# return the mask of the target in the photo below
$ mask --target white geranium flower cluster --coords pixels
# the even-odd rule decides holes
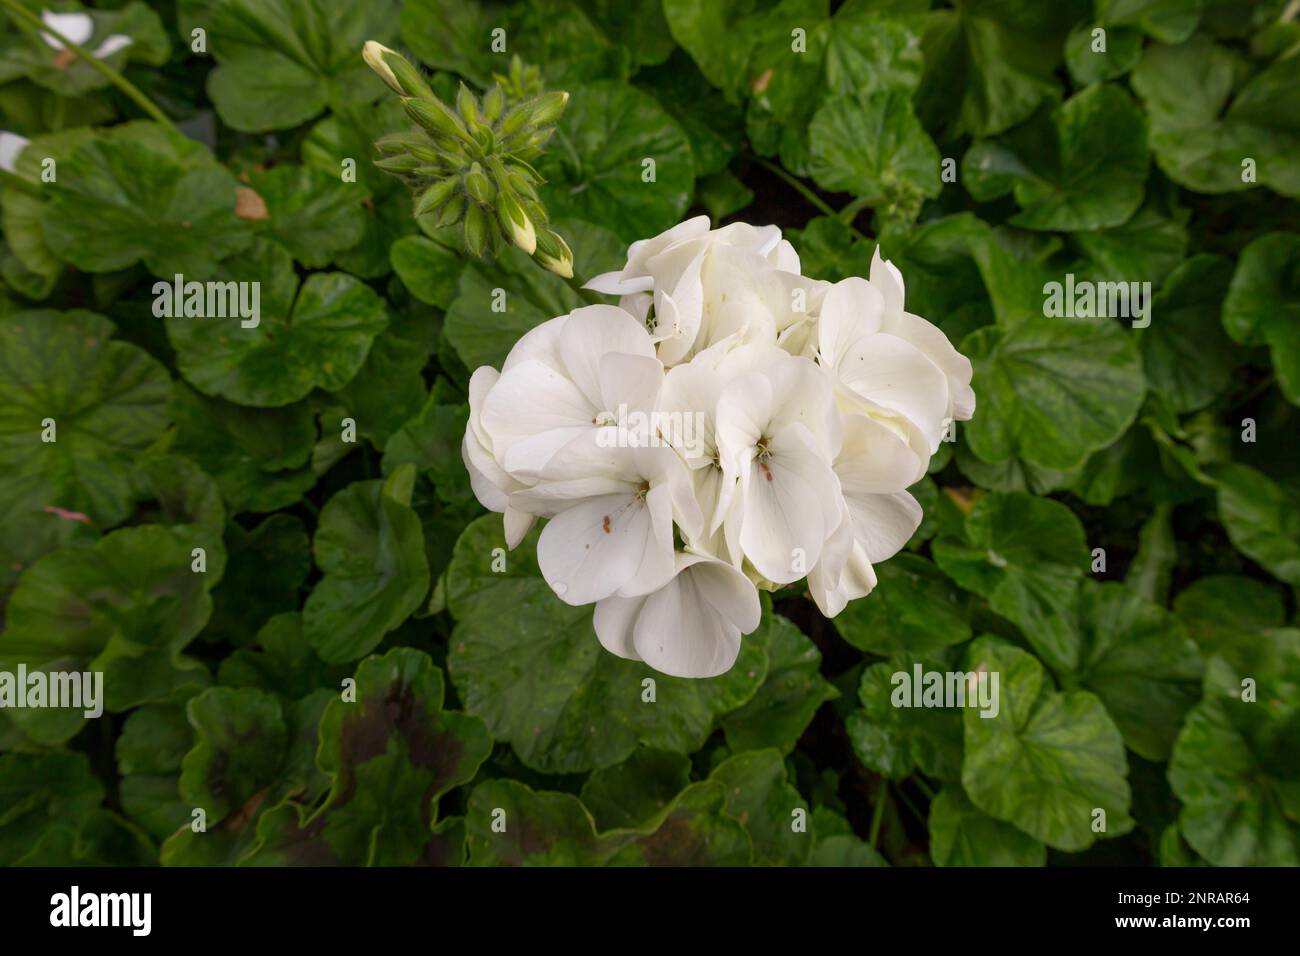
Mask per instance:
[[[549,519],[537,544],[542,573],[559,598],[575,606],[595,602],[595,630],[604,648],[673,676],[710,677],[727,671],[761,618],[757,588],[774,589],[803,579],[822,612],[831,617],[876,586],[873,565],[897,553],[918,527],[922,510],[906,489],[922,477],[950,422],[972,417],[971,365],[933,324],[904,310],[904,284],[898,270],[875,254],[870,279],[850,278],[835,284],[801,276],[798,255],[776,228],[733,224],[713,231],[701,216],[631,246],[624,270],[597,276],[587,288],[620,296],[619,306],[593,304],[544,323],[522,336],[499,371],[481,366],[470,379],[471,414],[462,449],[476,495],[485,507],[503,514],[508,545],[516,546],[539,516]]]

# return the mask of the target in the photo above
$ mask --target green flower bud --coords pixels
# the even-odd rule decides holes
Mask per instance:
[[[464,215],[467,204],[466,196],[460,192],[456,192],[446,203],[435,219],[433,225],[437,228],[455,225]]]
[[[508,192],[503,191],[498,195],[497,208],[498,217],[505,235],[527,254],[532,255],[536,249],[537,244],[534,226],[517,199]]]
[[[404,153],[375,160],[374,165],[378,168],[396,175],[402,175],[415,172],[421,165],[420,160],[408,154]]]
[[[456,101],[457,109],[468,130],[474,133],[481,124],[477,100],[465,84],[461,83],[458,89]]]
[[[466,207],[464,227],[464,241],[466,249],[470,254],[476,257],[482,257],[488,250],[490,245],[489,232],[491,225],[484,208],[476,203],[471,203]]]
[[[504,112],[506,101],[505,93],[499,84],[493,86],[484,97],[483,106],[484,116],[489,123],[494,123]]]
[[[565,110],[569,97],[568,91],[554,91],[543,94],[531,101],[531,124],[537,126],[552,125],[557,122]]]
[[[384,81],[387,85],[400,95],[424,98],[433,98],[434,94],[417,69],[402,55],[374,41],[368,41],[363,48],[363,59]]]
[[[544,267],[563,278],[568,279],[573,277],[573,258],[572,253],[563,238],[549,229],[544,229],[537,233],[535,257]]]
[[[489,204],[493,201],[496,195],[496,189],[489,178],[483,171],[479,163],[475,162],[465,174],[464,181],[467,194],[478,203]]]
[[[455,194],[459,184],[458,176],[449,176],[432,184],[421,193],[416,200],[414,208],[414,216],[419,217],[433,213],[440,208]]]
[[[440,135],[454,138],[477,150],[477,143],[465,128],[458,117],[444,104],[436,98],[428,100],[409,98],[404,98],[402,102],[408,116],[423,128],[435,136]]]

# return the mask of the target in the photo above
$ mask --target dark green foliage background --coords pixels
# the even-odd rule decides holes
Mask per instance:
[[[546,0],[542,2],[229,0],[98,2],[94,39],[124,31],[137,41],[109,59],[189,135],[168,132],[83,62],[55,64],[53,50],[11,23],[0,37],[0,127],[32,138],[0,195],[0,601],[0,666],[103,671],[108,712],[97,722],[59,709],[0,711],[0,864],[786,864],[797,865],[1286,864],[1300,863],[1300,414],[1300,22],[1283,0],[847,0]],[[713,681],[671,680],[600,650],[586,609],[559,603],[536,572],[532,537],[500,563],[500,518],[481,515],[460,460],[470,370],[499,362],[523,330],[583,303],[585,295],[514,250],[494,263],[469,261],[445,234],[419,228],[402,185],[371,167],[371,141],[404,125],[400,106],[359,57],[369,38],[409,51],[446,97],[459,77],[480,90],[517,53],[573,98],[540,168],[546,203],[584,278],[621,264],[627,246],[696,213],[782,226],[815,277],[866,275],[876,240],[906,277],[909,309],[932,320],[974,361],[978,407],[915,490],[927,517],[905,552],[879,567],[879,588],[829,623],[796,586],[774,594],[733,671]],[[999,672],[1000,715],[890,707],[891,674],[922,667]],[[262,323],[155,317],[153,283],[185,278],[260,281]],[[1043,285],[1065,278],[1152,283],[1152,321],[1045,317]],[[241,188],[261,197],[265,218],[235,215]]]

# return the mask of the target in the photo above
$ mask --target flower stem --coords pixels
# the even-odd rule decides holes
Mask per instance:
[[[928,799],[933,800],[936,795],[935,790],[923,779],[919,775],[913,778],[913,781],[921,791],[925,794]]]
[[[837,218],[846,225],[851,226],[858,213],[869,205],[869,200],[863,197],[859,197],[848,204],[838,213]]]
[[[833,208],[799,179],[787,171],[781,166],[755,154],[746,153],[745,158],[777,176],[801,194],[804,198],[824,215],[833,218],[839,218]],[[853,236],[864,242],[870,242],[868,238],[849,223],[846,223]]]
[[[869,842],[873,849],[876,848],[881,827],[888,788],[888,780],[882,778],[872,818],[869,836]]]
[[[78,57],[89,64],[132,100],[150,117],[175,132],[176,128],[166,114],[132,83],[120,73],[79,45],[72,42],[57,30],[49,26],[17,0],[0,0],[0,6],[9,11],[11,15],[31,28],[51,36]]]

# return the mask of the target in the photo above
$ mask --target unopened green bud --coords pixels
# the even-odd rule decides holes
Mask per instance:
[[[365,62],[390,88],[400,95],[406,95],[392,68],[385,62],[384,54],[396,54],[392,50],[375,41],[367,41],[363,47],[362,55]]]
[[[568,91],[552,91],[544,94],[531,101],[531,124],[538,126],[552,125],[557,122],[565,110],[569,97]]]
[[[416,200],[414,208],[414,215],[418,217],[430,214],[442,207],[452,196],[456,191],[459,184],[458,176],[450,176],[432,184],[421,193]]]
[[[527,103],[521,103],[513,106],[505,113],[499,128],[500,134],[503,138],[507,138],[525,129],[531,115],[531,111]]]
[[[573,260],[572,253],[567,244],[559,235],[549,229],[543,229],[537,233],[535,257],[544,267],[563,278],[568,279],[573,277]]]
[[[458,89],[456,101],[457,109],[467,128],[472,132],[480,125],[479,110],[477,100],[465,84],[461,83]]]
[[[434,228],[440,228],[454,225],[462,219],[468,202],[463,192],[456,192],[446,203],[434,219]]]
[[[490,123],[494,123],[503,113],[506,101],[504,91],[498,83],[492,87],[484,97],[483,108],[485,119]]]
[[[534,226],[517,199],[508,192],[501,192],[498,197],[497,206],[498,217],[505,235],[527,254],[532,255],[536,249],[537,244]]]
[[[478,203],[489,204],[495,199],[496,189],[489,178],[483,171],[479,163],[475,162],[466,173],[464,178],[466,193]]]
[[[472,256],[481,257],[488,251],[490,245],[489,231],[491,227],[487,214],[482,206],[471,202],[466,209],[464,227],[464,240],[466,249]]]
[[[444,104],[436,98],[426,100],[407,97],[401,101],[409,117],[423,128],[435,136],[440,135],[454,138],[471,146],[477,146],[474,139],[465,128],[458,117]]]
[[[374,165],[383,171],[397,175],[401,175],[415,172],[421,165],[421,161],[408,153],[399,154],[375,160]]]

